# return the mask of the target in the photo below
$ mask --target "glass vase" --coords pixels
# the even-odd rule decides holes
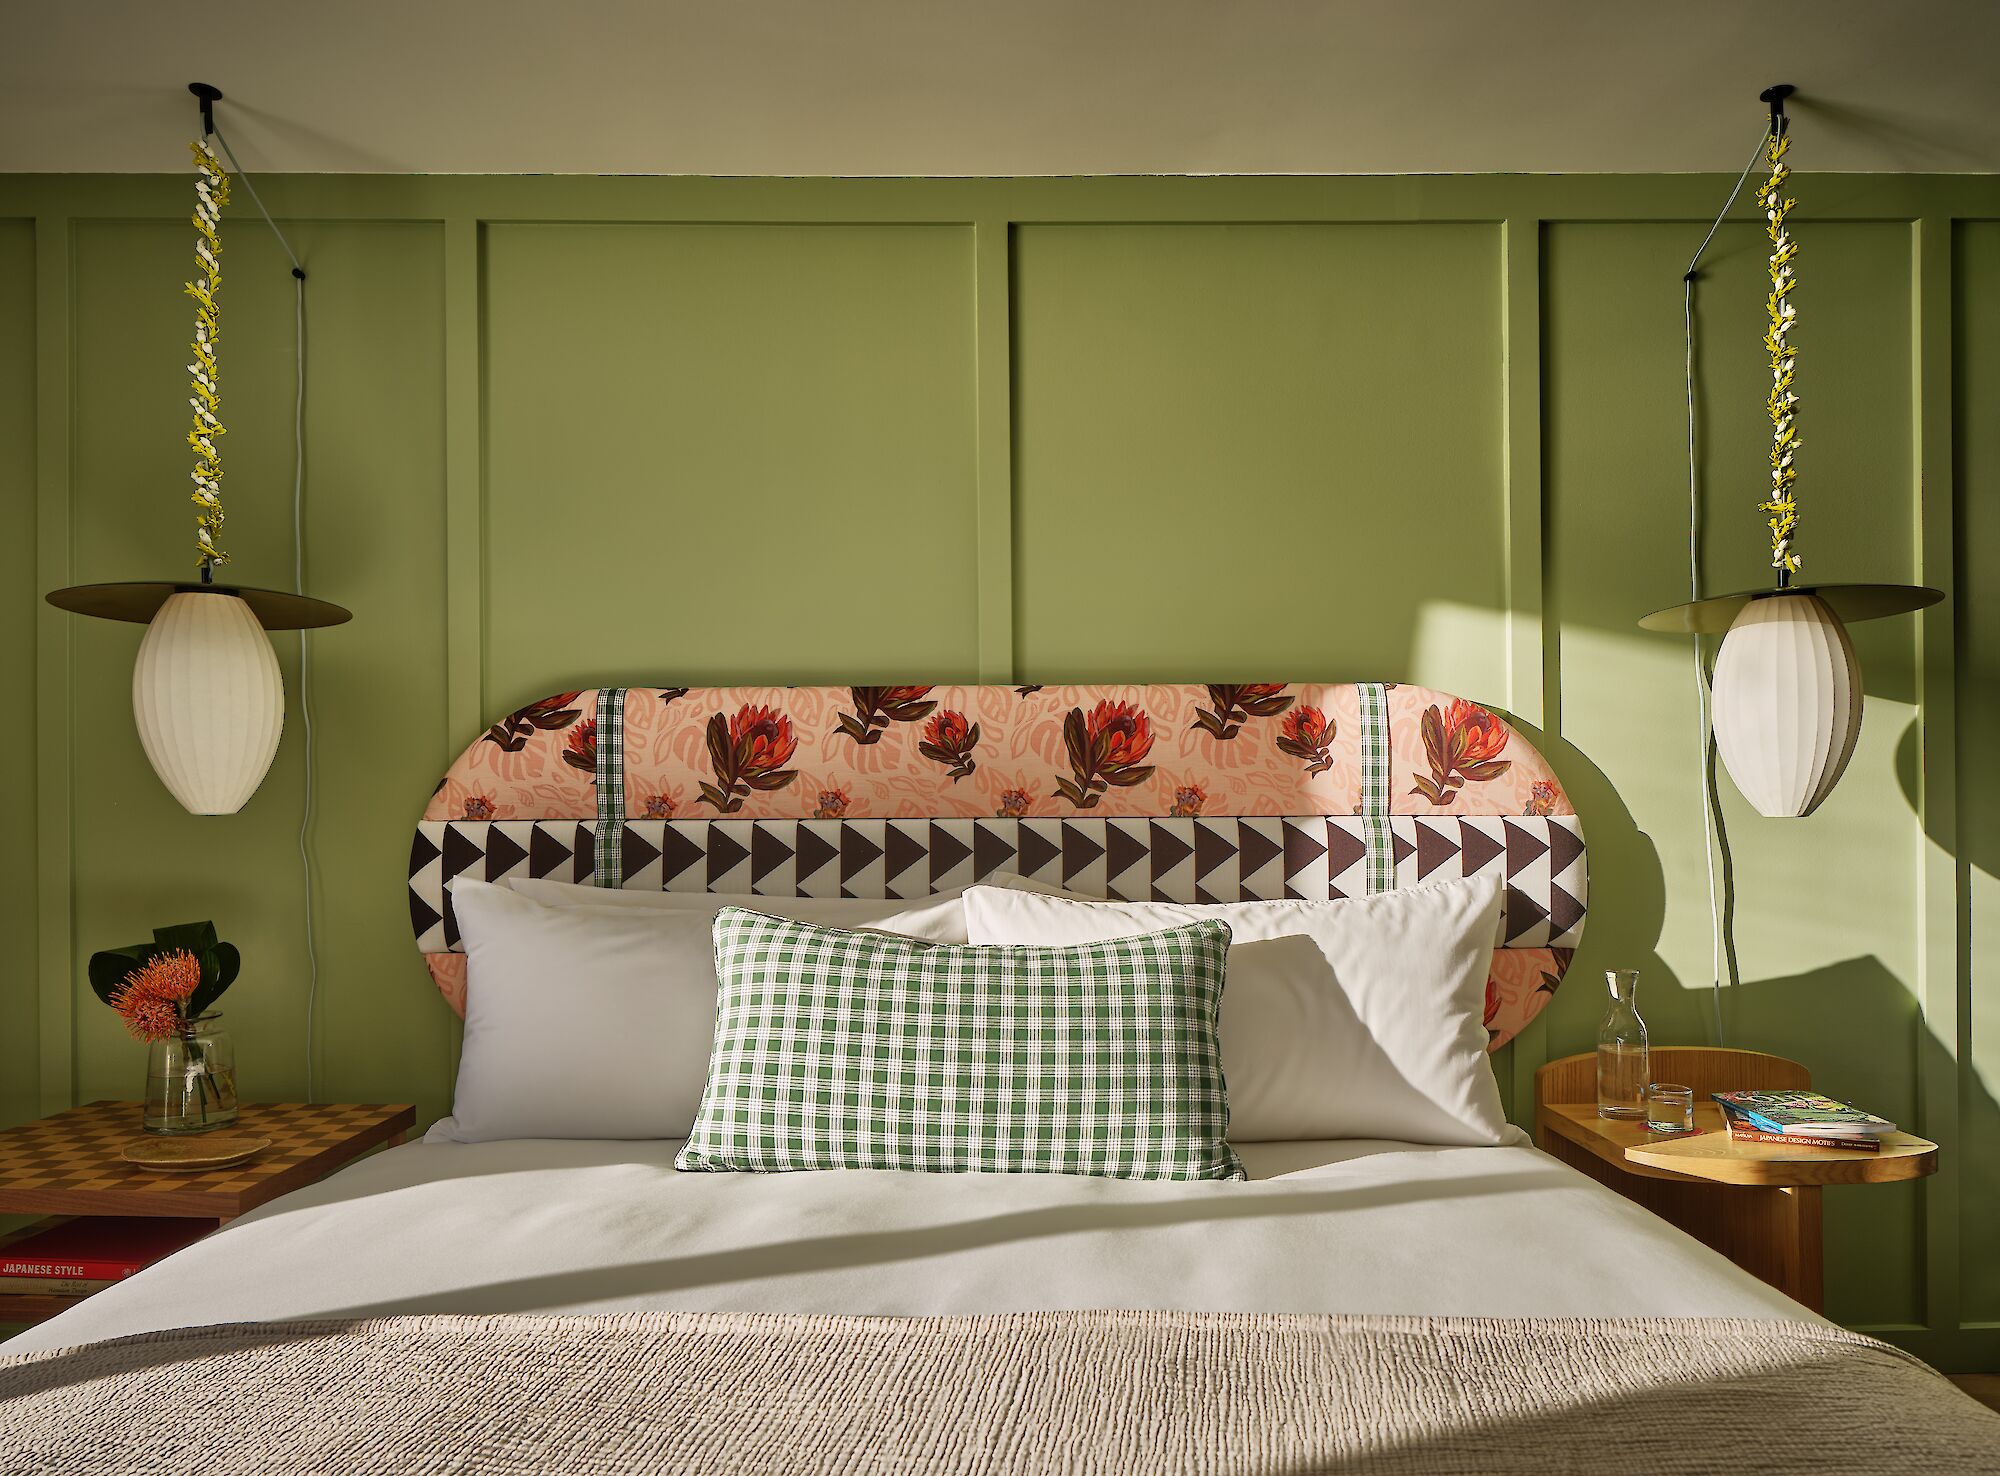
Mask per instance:
[[[220,1013],[211,1012],[186,1022],[173,1034],[150,1043],[143,1123],[145,1131],[164,1134],[198,1133],[229,1125],[237,1120],[238,1105],[232,1040],[219,1024]]]
[[[1651,1080],[1647,1028],[1636,1007],[1637,970],[1608,970],[1605,979],[1612,1000],[1598,1032],[1597,1085],[1598,1116],[1620,1120],[1643,1120],[1646,1115],[1645,1091]]]

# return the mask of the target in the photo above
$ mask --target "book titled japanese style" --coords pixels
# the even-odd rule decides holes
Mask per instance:
[[[1897,1128],[1893,1122],[1815,1092],[1758,1090],[1718,1092],[1713,1095],[1733,1130],[1739,1127],[1792,1142],[1808,1139],[1833,1140],[1843,1145],[1866,1142],[1872,1145]]]
[[[0,1284],[11,1290],[55,1290],[32,1283],[103,1283],[121,1280],[214,1231],[213,1221],[162,1217],[82,1217],[65,1222],[0,1247]]]

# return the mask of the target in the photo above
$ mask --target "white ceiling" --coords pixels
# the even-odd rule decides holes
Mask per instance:
[[[197,112],[184,84],[208,80],[228,94],[219,115],[246,168],[310,172],[895,175],[1733,171],[1744,162],[1762,121],[1756,93],[1773,80],[1797,83],[1795,164],[1805,169],[2000,173],[2000,3],[1990,0],[1032,0],[84,0],[8,0],[0,50],[0,171],[181,171]]]

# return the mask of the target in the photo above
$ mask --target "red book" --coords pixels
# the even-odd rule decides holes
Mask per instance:
[[[1775,1134],[1752,1129],[1731,1121],[1728,1129],[1730,1137],[1735,1140],[1786,1146],[1798,1146],[1849,1150],[1864,1152],[1880,1152],[1881,1142],[1874,1138],[1840,1138],[1802,1135],[1795,1133]]]
[[[121,1280],[206,1235],[215,1228],[209,1221],[163,1217],[82,1217],[0,1247],[0,1277],[15,1278],[28,1277],[76,1280]]]

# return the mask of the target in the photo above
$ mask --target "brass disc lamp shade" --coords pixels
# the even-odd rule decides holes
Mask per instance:
[[[1868,583],[1805,585],[1792,582],[1803,561],[1796,548],[1799,508],[1795,489],[1799,398],[1793,387],[1799,351],[1790,339],[1798,317],[1793,301],[1797,247],[1787,223],[1795,202],[1786,194],[1790,137],[1784,104],[1794,88],[1780,84],[1759,95],[1769,106],[1769,126],[1760,151],[1771,171],[1755,195],[1763,211],[1770,248],[1765,338],[1771,374],[1767,408],[1772,430],[1765,501],[1775,586],[1698,599],[1650,613],[1638,622],[1646,630],[1697,635],[1723,632],[1710,683],[1716,751],[1740,792],[1760,814],[1776,818],[1809,816],[1836,786],[1855,748],[1863,701],[1860,671],[1846,624],[1915,611],[1941,602],[1944,592],[1926,586]],[[1692,292],[1701,251],[1684,277],[1688,299],[1689,496],[1695,498]]]
[[[81,615],[147,625],[134,666],[133,713],[143,749],[161,781],[188,812],[207,815],[236,813],[255,791],[275,756],[283,726],[285,701],[279,666],[266,632],[326,627],[350,620],[347,609],[297,593],[215,583],[213,568],[229,559],[218,543],[223,523],[217,300],[221,285],[219,219],[229,197],[229,177],[208,145],[218,91],[204,84],[189,86],[202,106],[203,135],[192,144],[196,166],[194,274],[184,290],[197,306],[189,370],[192,423],[186,441],[194,456],[192,501],[196,509],[197,580],[81,584],[48,593],[50,604]],[[302,291],[303,269],[292,268]]]

